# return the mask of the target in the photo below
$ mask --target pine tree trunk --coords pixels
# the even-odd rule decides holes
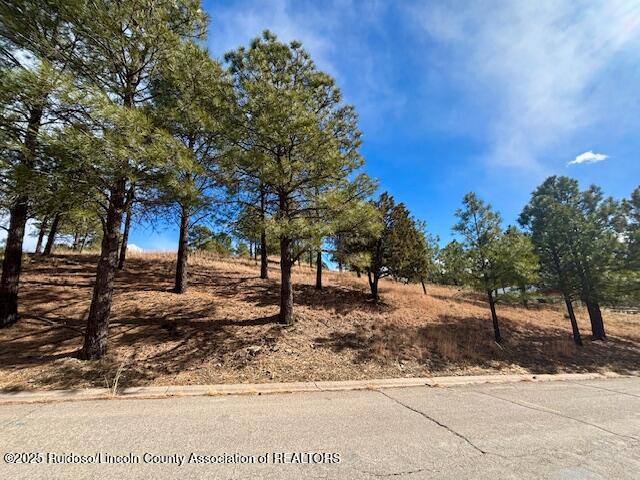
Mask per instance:
[[[322,254],[320,250],[317,252],[316,259],[316,281],[315,288],[319,290],[323,289],[322,288]]]
[[[87,234],[85,234],[82,238],[80,245],[79,252],[81,255],[85,247],[87,238]]]
[[[361,272],[360,268],[356,268],[355,270],[356,272],[357,278],[361,278]]]
[[[570,320],[572,328],[573,338],[575,344],[579,346],[583,345],[582,341],[581,336],[577,322],[571,299],[567,293],[564,293],[564,297],[565,303]]]
[[[135,189],[134,185],[131,185],[127,193],[126,202],[126,214],[123,234],[122,237],[120,249],[118,265],[118,270],[123,270],[125,265],[131,221],[133,204]]]
[[[521,286],[519,287],[521,298],[521,302],[523,306],[523,307],[528,308],[527,296],[526,295],[526,286]]]
[[[17,322],[18,316],[18,290],[22,264],[23,243],[27,220],[29,199],[25,192],[21,190],[21,182],[18,182],[17,189],[18,194],[9,210],[9,228],[7,236],[0,280],[0,328],[7,327]],[[33,169],[37,143],[37,138],[43,113],[42,108],[31,108],[24,143],[24,147],[21,151],[20,164],[28,169]]]
[[[583,345],[572,302],[569,291],[567,287],[567,283],[558,252],[556,247],[552,247],[551,254],[552,252],[552,258],[557,275],[559,280],[559,284],[563,294],[563,296],[571,324],[574,343],[579,346]]]
[[[595,298],[593,289],[588,272],[588,265],[579,260],[574,260],[580,276],[582,289],[582,298],[587,308],[590,319],[593,340],[606,340],[606,338],[601,310],[597,301]],[[579,258],[575,253],[574,251],[574,257]]]
[[[280,313],[279,315],[280,323],[286,325],[291,325],[294,323],[293,308],[293,292],[291,276],[291,270],[292,262],[290,248],[290,240],[287,236],[280,239],[281,261],[281,281],[280,304]]]
[[[501,343],[502,339],[500,332],[498,320],[495,308],[495,304],[492,290],[488,290],[487,293],[489,303],[491,312],[494,332],[494,338],[497,343]]]
[[[103,224],[103,237],[101,247],[101,253],[97,269],[93,295],[88,317],[83,346],[78,355],[80,359],[89,360],[98,360],[107,352],[107,347],[109,320],[114,286],[114,280],[117,266],[120,230],[125,203],[126,190],[125,179],[118,182],[116,187],[111,190],[106,218]]]
[[[40,254],[42,249],[42,246],[44,238],[48,224],[48,218],[49,217],[45,216],[42,221],[40,227],[37,239],[37,241],[35,249],[35,254]]]
[[[584,304],[586,305],[590,320],[592,332],[592,340],[606,340],[603,320],[600,308],[598,303],[593,296],[593,290],[586,274],[580,269],[582,284],[582,295]]]
[[[422,286],[423,292],[426,296],[427,293],[426,286],[423,278],[421,277],[420,281]]]
[[[260,279],[268,279],[268,263],[267,246],[266,233],[263,227],[261,232],[260,245]]]
[[[189,226],[190,216],[187,208],[183,207],[181,214],[181,219],[176,269],[174,292],[181,294],[186,292],[188,280],[187,275],[188,245]]]
[[[343,266],[342,261],[338,261],[338,270],[341,274],[343,271]]]
[[[598,302],[594,300],[590,299],[586,299],[586,304],[590,319],[592,331],[592,340],[606,340],[606,336],[604,326],[601,310]]]
[[[49,232],[43,255],[48,257],[52,255],[53,248],[55,241],[59,224],[61,218],[61,214],[57,213],[55,215],[51,225],[51,228]]]
[[[375,271],[372,276],[371,271],[368,271],[368,278],[369,284],[371,291],[372,296],[375,302],[378,302],[379,300],[378,286],[379,278],[378,274]]]
[[[266,215],[266,189],[261,184],[260,189],[260,213],[261,217],[260,234],[260,254],[261,258],[260,273],[260,279],[268,279],[268,261],[267,242],[265,225]]]
[[[2,274],[0,282],[0,328],[8,327],[16,323],[18,319],[18,291],[22,257],[23,243],[28,212],[28,198],[24,195],[18,197],[10,210],[10,220],[3,261],[2,266]]]

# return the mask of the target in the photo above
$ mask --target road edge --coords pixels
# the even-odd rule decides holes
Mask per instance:
[[[447,387],[480,384],[589,380],[631,377],[635,376],[610,373],[536,374],[459,376],[379,379],[335,381],[297,382],[250,384],[228,384],[169,386],[132,387],[124,388],[114,392],[105,388],[94,388],[71,390],[0,392],[0,405],[8,404],[90,400],[125,399],[150,399],[197,396],[255,395],[302,392],[368,390],[424,386],[433,387]]]

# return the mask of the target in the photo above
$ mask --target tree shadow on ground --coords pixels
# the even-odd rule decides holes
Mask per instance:
[[[374,302],[369,293],[361,289],[334,285],[325,285],[320,291],[312,285],[294,282],[293,286],[294,294],[294,306],[304,306],[316,309],[328,310],[334,313],[343,315],[356,310],[362,310],[372,312],[390,311],[393,307],[383,301]],[[256,277],[230,278],[227,282],[223,276],[212,279],[211,283],[222,288],[214,293],[221,297],[235,297],[242,295],[243,300],[259,307],[279,306],[280,284],[270,279],[260,281],[251,285],[251,289],[246,289],[246,282]]]
[[[24,324],[20,334],[5,340],[0,355],[0,368],[10,371],[28,367],[54,365],[40,374],[37,383],[56,389],[75,389],[81,381],[96,386],[110,386],[120,366],[124,365],[126,374],[120,385],[143,385],[162,375],[174,375],[206,362],[230,363],[240,368],[249,358],[248,347],[270,345],[275,343],[282,329],[277,324],[277,316],[271,316],[235,320],[231,319],[211,320],[205,317],[212,314],[211,308],[205,310],[170,311],[133,318],[119,318],[111,322],[109,333],[109,353],[105,359],[95,362],[84,362],[74,359],[82,341],[84,321],[58,317],[45,327],[35,319],[23,319]],[[123,356],[116,353],[120,351],[126,352]]]
[[[55,257],[28,265],[24,284],[21,288],[21,321],[14,327],[1,331],[0,371],[18,375],[23,368],[30,376],[22,388],[32,385],[50,388],[76,388],[80,385],[108,386],[113,384],[119,370],[124,371],[120,386],[151,384],[159,378],[169,383],[179,375],[182,383],[219,381],[223,374],[237,382],[246,367],[262,361],[261,355],[287,344],[290,338],[288,330],[278,325],[274,313],[279,299],[279,283],[273,279],[261,280],[252,271],[194,268],[190,283],[194,296],[164,294],[172,285],[174,263],[167,260],[150,261],[130,258],[125,272],[118,272],[115,295],[125,299],[113,311],[109,334],[109,352],[105,359],[95,362],[81,362],[73,357],[81,345],[91,293],[83,278],[93,278],[97,256]],[[606,342],[586,342],[583,348],[573,347],[569,330],[565,328],[542,328],[501,315],[501,326],[505,340],[501,346],[493,342],[490,318],[444,315],[423,325],[365,321],[377,313],[391,311],[397,307],[372,301],[364,287],[329,285],[318,291],[310,284],[295,282],[294,303],[327,315],[358,313],[333,323],[321,321],[320,330],[306,330],[304,341],[313,343],[328,357],[326,349],[343,362],[388,364],[400,360],[412,361],[417,371],[433,374],[476,368],[485,371],[520,368],[536,373],[595,371],[599,369],[628,373],[635,372],[640,364],[640,338],[613,336]],[[226,309],[227,305],[240,300],[239,308]],[[483,301],[479,296],[457,301]],[[80,281],[82,288],[69,288]],[[310,322],[302,328],[315,328]]]
[[[498,371],[503,368],[520,367],[532,373],[584,372],[602,369],[624,374],[637,373],[640,365],[640,345],[635,338],[610,337],[606,342],[593,342],[583,335],[584,347],[574,346],[570,331],[562,329],[543,329],[501,318],[501,329],[504,339],[500,345],[493,340],[490,318],[485,320],[472,317],[441,316],[438,321],[419,327],[410,327],[386,324],[373,331],[360,326],[346,332],[333,332],[328,336],[315,339],[316,344],[337,353],[351,350],[357,363],[403,359],[416,361],[424,365],[431,373],[476,367]]]
[[[96,268],[99,258],[96,254],[77,255],[58,255],[47,257],[38,256],[34,258],[28,268],[29,275],[43,277],[29,280],[30,285],[38,285],[45,289],[51,287],[93,288],[95,282]],[[115,290],[138,291],[166,291],[172,288],[175,262],[161,260],[154,262],[145,261],[145,259],[135,257],[127,259],[124,269],[117,271],[114,284]]]
[[[452,302],[460,304],[467,304],[477,306],[488,306],[487,296],[481,292],[466,289],[458,288],[454,291],[452,287],[450,296],[434,292],[427,293],[432,297],[439,300],[447,302]],[[530,299],[525,307],[518,301],[508,300],[500,294],[495,299],[496,305],[502,305],[510,307],[523,308],[531,311],[554,310],[556,309],[553,302],[547,301],[540,301],[536,299]],[[554,304],[559,304],[561,300],[556,300]]]

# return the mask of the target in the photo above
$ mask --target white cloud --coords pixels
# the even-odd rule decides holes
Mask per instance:
[[[575,1],[571,0],[526,2],[495,0],[496,1],[423,4],[410,9],[411,18],[416,21],[423,36],[441,55],[445,70],[443,74],[467,101],[461,103],[469,113],[461,122],[472,122],[487,145],[485,159],[490,165],[516,167],[526,170],[543,169],[551,162],[557,163],[558,147],[566,147],[569,141],[597,125],[604,124],[614,116],[632,116],[635,93],[631,87],[637,76],[637,52],[640,45],[640,0]],[[627,68],[623,76],[615,68]]]
[[[597,153],[592,152],[594,151],[588,151],[579,155],[573,160],[567,163],[570,165],[576,165],[585,163],[589,164],[590,163],[595,163],[603,161],[610,157],[608,155]]]
[[[138,235],[138,240],[142,239],[141,241],[143,245],[142,247],[135,244],[129,244],[134,246],[134,248],[139,248],[145,252],[177,252],[178,239],[178,235],[176,231],[170,230],[157,231],[147,227],[141,226],[137,226],[141,229],[137,231]]]
[[[254,4],[245,2],[228,7],[219,6],[212,12],[210,45],[215,53],[221,56],[226,52],[249,44],[252,39],[261,35],[264,30],[270,30],[278,36],[280,40],[288,42],[294,40],[300,40],[306,49],[312,53],[313,58],[322,68],[334,73],[334,69],[331,59],[331,53],[337,47],[318,31],[317,17],[309,12],[303,12],[295,11],[292,4],[287,0],[273,0],[266,9],[263,3]],[[332,23],[334,19],[327,16],[322,22],[325,26]]]
[[[127,246],[127,252],[137,253],[142,252],[143,252],[143,249],[135,244],[132,243],[128,243]]]

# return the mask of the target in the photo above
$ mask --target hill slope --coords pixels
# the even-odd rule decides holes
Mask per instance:
[[[315,272],[308,267],[296,267],[294,278],[297,325],[290,329],[276,325],[278,306],[278,264],[271,265],[270,280],[258,279],[258,266],[251,261],[192,256],[189,291],[184,296],[171,293],[174,263],[173,254],[133,254],[125,271],[118,274],[110,332],[110,350],[106,358],[98,362],[79,362],[72,355],[81,346],[82,332],[91,297],[96,258],[92,255],[67,255],[28,261],[20,293],[22,318],[18,325],[0,332],[0,389],[65,388],[112,385],[117,376],[119,386],[380,378],[387,377],[490,373],[604,371],[627,373],[638,370],[640,363],[640,315],[604,312],[610,340],[606,343],[586,341],[582,350],[572,345],[569,323],[560,307],[545,304],[529,308],[497,305],[505,342],[499,346],[493,340],[487,304],[470,291],[430,285],[425,296],[420,286],[398,284],[391,281],[381,282],[382,304],[373,304],[368,297],[366,280],[349,273],[325,272],[323,291],[314,290]],[[586,340],[590,331],[586,313],[578,308],[579,323]]]

